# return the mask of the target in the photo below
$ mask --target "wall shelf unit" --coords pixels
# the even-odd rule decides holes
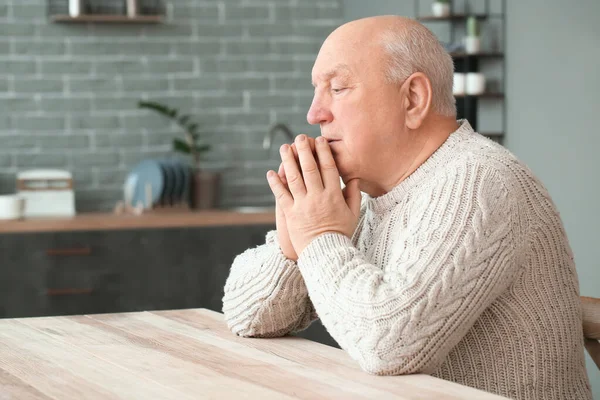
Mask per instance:
[[[484,6],[483,13],[480,6],[475,14],[470,11],[475,0],[462,0],[460,10],[457,5],[458,0],[450,1],[450,15],[443,17],[438,17],[430,15],[431,10],[426,10],[422,7],[421,0],[414,0],[415,19],[427,25],[431,23],[444,23],[449,25],[449,43],[455,43],[460,39],[459,34],[465,29],[461,30],[470,16],[475,16],[483,28],[492,22],[500,25],[501,35],[501,48],[485,49],[478,53],[468,54],[462,50],[449,52],[455,63],[455,72],[479,72],[483,62],[494,67],[501,67],[501,76],[498,82],[491,82],[487,79],[487,92],[480,95],[466,95],[456,96],[457,118],[467,118],[475,130],[502,144],[506,129],[506,80],[505,65],[506,55],[505,51],[506,41],[506,0],[481,0],[477,3]],[[489,129],[479,130],[479,126],[483,125],[479,111],[480,106],[479,102],[483,99],[487,102],[498,102],[497,112],[501,112],[501,127]],[[495,2],[496,10],[492,11],[491,2]],[[448,42],[441,39],[443,43]]]
[[[156,23],[161,23],[165,20],[163,16],[158,16],[142,15],[134,17],[129,17],[122,15],[81,15],[77,17],[72,17],[68,15],[54,15],[49,17],[51,21],[57,23],[87,23],[91,22],[104,23],[137,23],[141,24]]]
[[[482,52],[473,54],[469,54],[464,52],[451,52],[450,54],[454,59],[461,58],[471,57],[488,58],[500,58],[504,57],[504,54],[499,52]]]
[[[71,15],[69,7],[69,0],[47,0],[47,10],[49,21],[56,23],[102,23],[125,24],[152,24],[163,23],[166,19],[165,7],[162,0],[132,0],[131,3],[127,0],[80,0],[79,7],[80,12],[76,15]]]
[[[464,95],[455,95],[456,98],[466,98],[470,97],[479,98],[493,98],[500,99],[504,98],[504,94],[503,93],[499,93],[487,92],[489,93],[484,93],[476,95],[470,95],[466,94]]]
[[[478,19],[483,20],[488,18],[488,14],[469,14],[451,13],[451,15],[444,17],[439,17],[430,15],[424,16],[418,16],[417,19],[422,22],[439,21],[455,21],[466,20],[469,16],[473,15]]]

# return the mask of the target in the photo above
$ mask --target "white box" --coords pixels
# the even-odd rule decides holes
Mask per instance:
[[[75,200],[72,176],[70,172],[62,170],[38,169],[19,172],[17,175],[17,192],[21,197],[25,199],[25,206],[24,217],[70,217],[75,215]]]

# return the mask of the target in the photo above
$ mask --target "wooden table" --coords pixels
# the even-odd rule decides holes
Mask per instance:
[[[425,375],[382,377],[370,375],[360,370],[344,351],[296,337],[269,339],[250,339],[237,337],[228,331],[221,314],[204,309],[13,319],[0,320],[0,400],[16,399],[205,399],[247,398],[252,399],[377,399],[390,398],[413,399],[502,399],[497,396]]]

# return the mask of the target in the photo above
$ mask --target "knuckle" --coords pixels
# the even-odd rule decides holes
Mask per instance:
[[[281,201],[285,198],[285,194],[282,190],[281,192],[278,192],[275,196],[277,201]]]
[[[318,169],[315,163],[308,163],[303,169],[304,172],[307,173],[314,173],[318,171]]]
[[[299,179],[299,175],[295,174],[289,174],[291,175],[287,175],[286,179],[287,177],[288,184],[293,184],[297,183]]]
[[[321,166],[322,169],[331,170],[336,170],[337,168],[334,162],[328,161],[326,161],[322,163]]]

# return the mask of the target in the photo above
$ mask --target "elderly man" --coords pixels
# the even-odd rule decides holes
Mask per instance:
[[[584,363],[578,284],[573,257],[557,210],[543,185],[509,151],[474,132],[466,120],[457,121],[452,88],[453,62],[430,31],[413,20],[389,16],[364,19],[345,24],[333,32],[322,45],[312,72],[315,95],[307,117],[310,124],[319,124],[322,136],[313,141],[301,134],[293,145],[281,147],[282,165],[278,173],[270,170],[266,176],[276,199],[277,229],[268,234],[264,245],[246,251],[235,259],[225,287],[223,311],[229,327],[237,335],[251,337],[275,337],[302,330],[318,317],[339,345],[367,372],[382,375],[424,373],[516,399],[592,399]]]

